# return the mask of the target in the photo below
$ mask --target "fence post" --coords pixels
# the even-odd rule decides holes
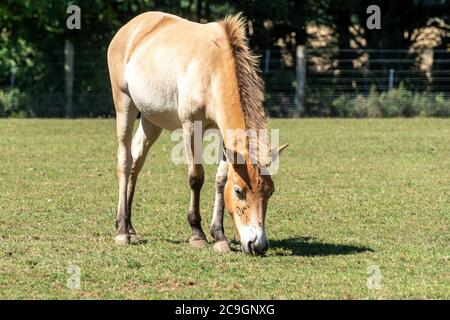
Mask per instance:
[[[270,49],[266,49],[265,58],[264,73],[267,74],[269,73],[270,63],[270,57],[271,53]]]
[[[10,83],[11,90],[13,90],[15,86],[16,78],[17,69],[19,69],[15,66],[11,68]]]
[[[73,115],[73,92],[74,70],[74,49],[73,45],[70,40],[66,40],[65,43],[65,51],[64,49],[65,61],[64,69],[65,75],[65,96],[66,100],[65,107],[65,116],[70,119]]]
[[[394,83],[394,78],[395,70],[393,69],[389,69],[389,79],[388,88],[389,90],[393,89]]]
[[[303,113],[304,109],[304,105],[305,97],[304,99],[305,91],[306,69],[306,57],[305,46],[297,46],[296,55],[296,88],[295,101],[296,109],[293,114],[294,117],[299,117]]]
[[[11,108],[12,108],[13,101],[14,95],[14,91],[16,79],[17,67],[15,66],[11,68],[10,85],[10,91],[8,95],[8,101],[7,99],[8,107]],[[0,108],[0,114],[2,112]]]

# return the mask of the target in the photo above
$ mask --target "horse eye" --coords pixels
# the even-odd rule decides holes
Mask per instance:
[[[234,192],[235,192],[239,199],[244,200],[245,198],[245,196],[241,188],[240,188],[236,186],[234,188]]]

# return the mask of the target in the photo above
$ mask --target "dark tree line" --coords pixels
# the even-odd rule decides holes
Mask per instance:
[[[226,15],[242,11],[249,20],[251,29],[250,39],[252,47],[259,52],[274,47],[279,39],[288,39],[286,46],[292,49],[297,45],[307,43],[306,26],[311,23],[330,26],[335,30],[340,48],[348,48],[350,39],[354,36],[349,31],[349,26],[356,23],[364,26],[367,18],[366,8],[372,4],[380,5],[381,11],[382,29],[365,33],[368,48],[383,48],[387,49],[408,48],[410,41],[404,37],[404,32],[425,26],[430,17],[439,17],[449,24],[450,12],[450,0],[419,0],[399,1],[379,0],[363,1],[351,0],[278,0],[238,0],[234,1],[216,0],[83,0],[76,1],[50,0],[33,1],[26,0],[3,0],[0,4],[0,106],[6,95],[6,90],[14,85],[16,95],[19,100],[33,95],[45,93],[55,93],[55,98],[64,88],[62,71],[64,43],[68,39],[75,45],[76,59],[76,91],[80,93],[81,100],[84,92],[107,92],[110,84],[105,81],[106,64],[105,53],[109,42],[117,30],[130,19],[140,13],[151,10],[170,12],[195,21],[206,22],[221,19]],[[81,9],[81,30],[67,30],[66,25],[67,14],[66,9],[69,4],[77,4]],[[103,115],[112,112],[92,103],[79,113],[86,115]],[[31,114],[57,116],[62,114],[60,109],[48,110],[43,102],[43,107],[30,111]],[[447,37],[442,44],[443,49],[449,45]],[[11,114],[4,106],[0,113]],[[98,68],[97,74],[92,72],[92,68]]]

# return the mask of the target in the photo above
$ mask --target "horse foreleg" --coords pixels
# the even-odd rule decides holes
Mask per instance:
[[[201,156],[199,160],[199,156],[194,153],[198,152],[201,141],[194,141],[194,127],[192,123],[183,124],[185,150],[186,152],[188,164],[188,180],[191,191],[190,206],[188,217],[188,221],[192,230],[192,234],[189,240],[190,244],[195,247],[204,247],[207,243],[206,235],[204,233],[201,226],[200,203],[200,194],[204,181],[204,170],[202,164],[197,162],[201,162]],[[195,148],[195,144],[197,144],[197,148]]]
[[[216,189],[215,196],[215,201],[212,221],[210,229],[211,234],[215,242],[213,247],[215,251],[222,252],[229,252],[230,248],[227,240],[224,233],[223,223],[224,213],[224,190],[227,179],[227,175],[228,167],[227,162],[222,160],[219,164],[216,176],[215,185]]]
[[[128,216],[129,216],[127,228],[130,236],[135,236],[136,234],[131,222],[132,210],[132,205],[137,179],[142,168],[149,150],[160,135],[162,129],[143,117],[141,117],[139,126],[133,139],[131,150],[133,161],[127,187],[127,204]]]

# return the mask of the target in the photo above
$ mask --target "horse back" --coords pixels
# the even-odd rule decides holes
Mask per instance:
[[[149,36],[154,32],[166,25],[183,19],[174,15],[158,12],[146,12],[132,19],[120,29],[112,39],[108,48],[108,65],[110,74],[111,82],[115,85],[122,87],[126,87],[125,74],[126,65],[130,59],[136,48],[142,41],[145,38]]]

